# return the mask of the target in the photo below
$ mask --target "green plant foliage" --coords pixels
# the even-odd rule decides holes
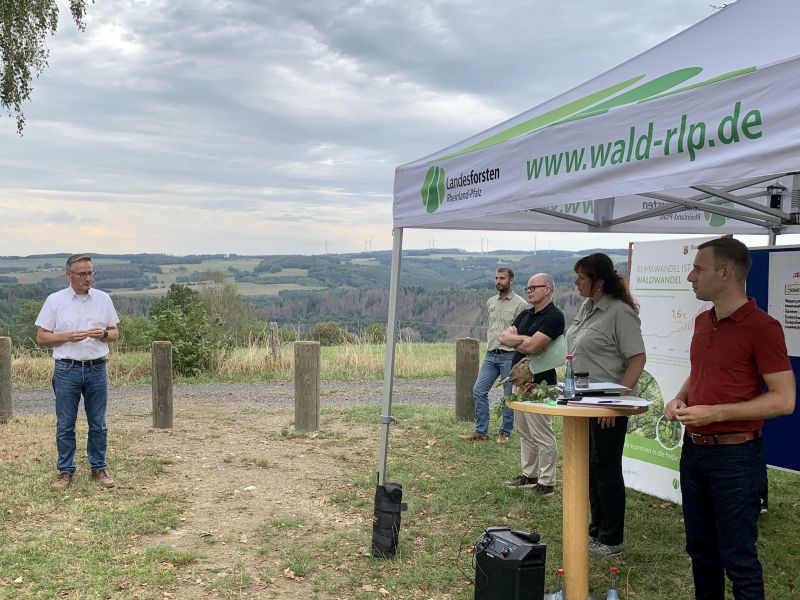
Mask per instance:
[[[502,413],[507,402],[528,402],[543,403],[549,401],[555,401],[559,395],[558,389],[554,386],[550,386],[545,381],[535,385],[525,394],[514,393],[502,398],[493,405],[493,413],[496,418],[502,419]]]
[[[46,36],[55,34],[58,26],[59,7],[57,0],[0,0],[1,17],[0,22],[0,58],[2,62],[2,72],[0,82],[0,105],[11,115],[15,115],[18,133],[22,134],[25,122],[22,103],[29,100],[32,89],[31,81],[40,74],[47,65],[49,50],[46,45]],[[87,0],[70,0],[70,8],[73,19],[80,30],[84,29],[84,18]]]
[[[153,319],[153,339],[172,342],[173,350],[173,367],[176,373],[182,375],[197,375],[209,369],[215,356],[230,350],[230,339],[224,335],[224,331],[218,318],[207,319],[205,306],[199,293],[181,284],[172,284],[167,295],[156,302],[151,311]]]
[[[355,338],[343,328],[336,323],[331,321],[322,321],[314,325],[309,329],[308,336],[310,340],[317,341],[323,346],[331,346],[354,342]]]
[[[22,305],[12,321],[9,325],[9,333],[12,340],[15,345],[26,348],[34,348],[37,346],[36,341],[36,327],[34,324],[43,304],[43,300],[27,300]]]
[[[200,298],[199,293],[191,289],[187,286],[179,284],[171,285],[167,294],[163,297],[158,299],[153,305],[151,309],[151,315],[153,318],[165,310],[173,308],[177,308],[183,311],[187,311],[193,306],[200,305]]]
[[[173,353],[173,367],[176,373],[186,375],[197,375],[209,368],[213,357],[212,349],[203,342],[208,332],[208,325],[205,320],[205,314],[201,311],[194,310],[183,312],[177,308],[171,308],[163,311],[154,316],[154,336],[157,341],[171,341]]]
[[[289,343],[294,342],[298,340],[300,336],[300,332],[296,328],[288,327],[281,327],[279,331],[279,336],[281,343]]]
[[[381,344],[386,343],[386,327],[385,323],[372,323],[365,328],[362,338],[365,343],[376,344]]]
[[[123,313],[119,313],[120,322],[118,326],[119,327],[120,337],[117,346],[124,351],[144,351],[149,350],[152,342],[154,333],[151,321],[145,317],[136,317]]]
[[[209,321],[217,321],[222,331],[235,345],[240,346],[248,343],[254,334],[258,337],[264,337],[263,331],[266,324],[256,320],[256,311],[249,304],[244,301],[235,284],[231,283],[224,283],[220,278],[224,277],[223,273],[216,271],[208,271],[209,277],[213,277],[214,284],[205,286],[199,292]],[[260,324],[261,332],[257,331]]]

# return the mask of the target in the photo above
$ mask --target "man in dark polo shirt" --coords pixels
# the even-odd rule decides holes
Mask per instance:
[[[756,548],[760,495],[766,476],[761,430],[764,419],[793,413],[795,405],[795,382],[780,323],[756,306],[755,301],[746,297],[745,284],[751,261],[749,250],[739,241],[726,237],[700,244],[688,279],[698,299],[713,302],[713,308],[697,316],[690,351],[691,373],[675,397],[664,407],[664,417],[683,423],[686,428],[680,464],[680,473],[687,551],[691,558],[696,599],[701,600],[724,600],[726,576],[730,579],[735,600],[764,599],[763,575]]]
[[[500,342],[506,346],[516,348],[516,353],[513,362],[517,362],[525,356],[538,354],[550,343],[565,333],[565,319],[563,313],[553,304],[554,282],[550,274],[540,273],[531,277],[525,290],[531,308],[520,313],[513,323],[500,337]],[[557,457],[557,444],[550,415],[519,412],[515,417],[520,440],[522,473],[513,479],[505,482],[506,486],[531,488],[533,492],[546,496],[554,495],[554,491]],[[555,368],[534,373],[534,383],[545,382],[554,386],[557,382]]]

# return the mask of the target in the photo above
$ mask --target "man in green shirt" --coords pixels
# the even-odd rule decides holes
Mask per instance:
[[[529,307],[526,301],[512,290],[514,271],[506,266],[496,270],[495,284],[498,294],[487,300],[488,319],[487,352],[481,367],[473,389],[475,412],[475,429],[473,433],[459,436],[460,439],[471,441],[488,441],[489,411],[488,395],[492,386],[498,378],[507,379],[510,373],[515,352],[514,348],[502,345],[499,340],[500,336],[514,321],[519,314]],[[513,428],[514,416],[512,409],[504,408],[503,419],[497,439],[498,443],[503,444],[507,441]],[[512,383],[508,380],[503,387],[505,395],[512,394]]]

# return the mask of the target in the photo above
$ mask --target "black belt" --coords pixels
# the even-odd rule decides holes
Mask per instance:
[[[509,350],[495,349],[494,350],[490,350],[486,353],[514,353],[517,351],[513,350]]]
[[[102,365],[106,363],[106,359],[102,358],[89,360],[80,360],[66,359],[62,358],[55,361],[70,365],[74,367],[82,367],[97,366]]]
[[[692,433],[688,435],[694,444],[706,446],[709,445],[733,445],[745,443],[757,439],[761,437],[761,430],[749,432],[737,432],[713,434],[708,434]]]

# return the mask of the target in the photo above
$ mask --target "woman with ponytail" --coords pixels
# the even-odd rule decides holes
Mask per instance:
[[[588,372],[590,382],[613,382],[634,389],[645,364],[646,357],[637,305],[630,294],[624,278],[617,273],[610,257],[602,253],[595,253],[579,259],[573,268],[576,274],[575,284],[584,301],[566,334],[568,352],[573,355],[573,364],[575,372]],[[622,457],[628,417],[601,417],[590,419],[589,489],[591,514],[589,531],[590,541],[589,553],[607,556],[620,553],[623,547],[625,508],[625,489],[622,471]]]

